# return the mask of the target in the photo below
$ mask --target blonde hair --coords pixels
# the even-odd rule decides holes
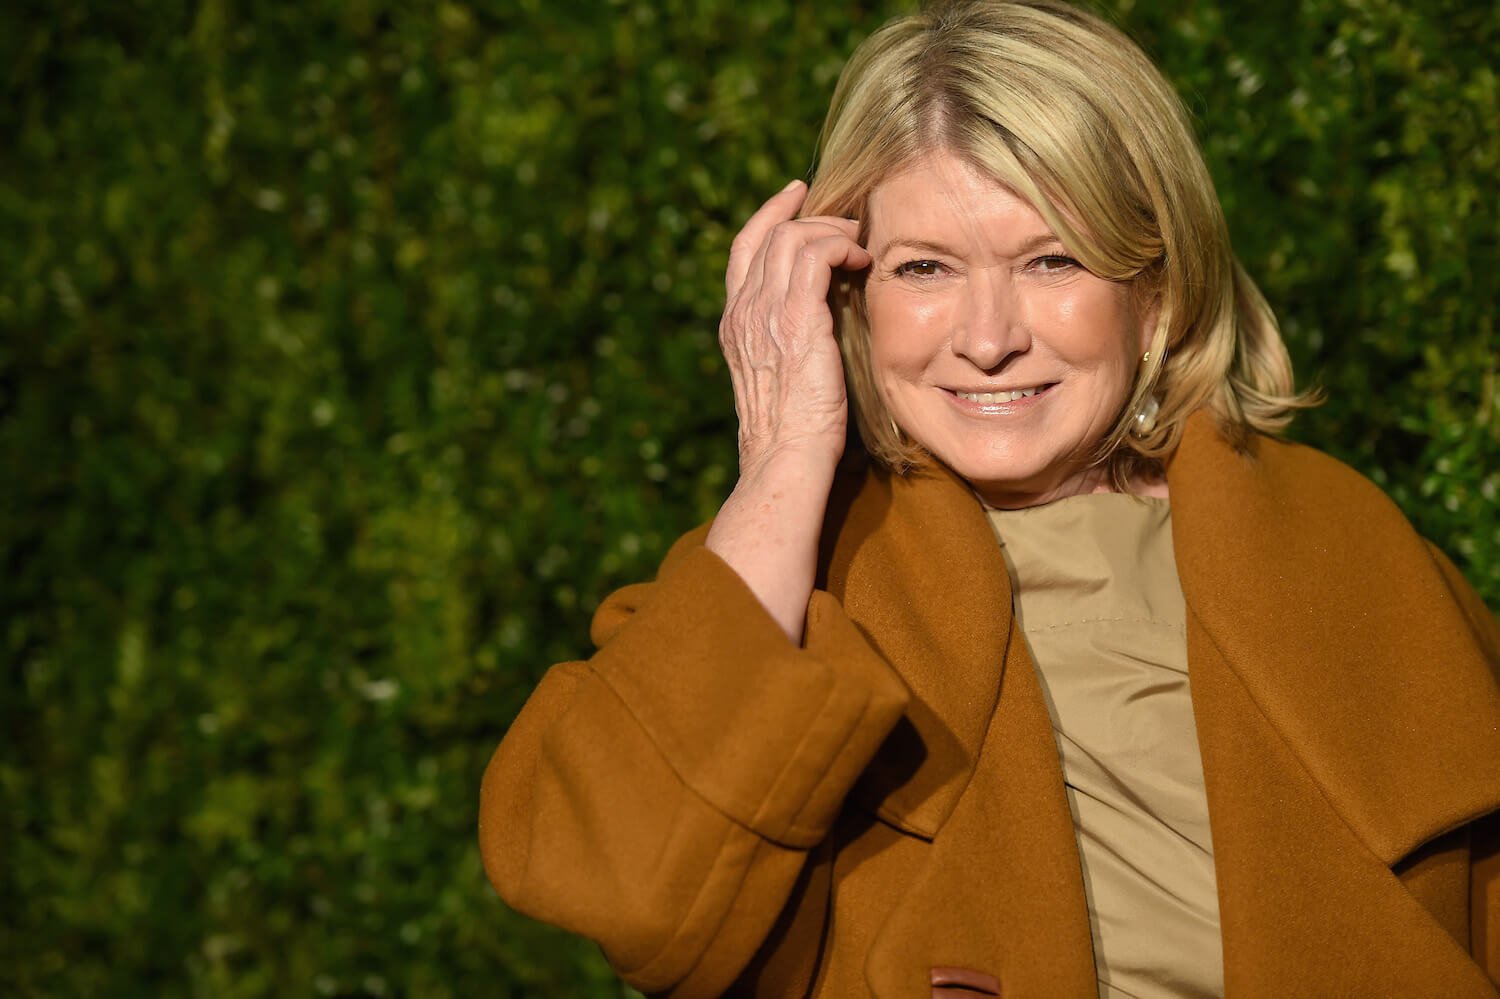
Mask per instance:
[[[1220,204],[1179,97],[1144,53],[1118,29],[1096,16],[1056,0],[974,0],[943,4],[890,22],[859,46],[840,76],[819,142],[816,174],[802,213],[864,218],[870,194],[881,181],[935,149],[951,150],[1031,203],[1087,269],[1103,278],[1129,283],[1144,316],[1152,306],[1158,319],[1129,399],[1097,454],[1121,484],[1137,473],[1155,467],[1178,446],[1188,414],[1207,405],[1233,440],[1243,442],[1251,432],[1276,433],[1316,398],[1295,393],[1290,360],[1271,309],[1233,254]],[[896,426],[880,396],[871,364],[862,275],[839,274],[829,294],[861,438],[872,458],[901,472],[922,463],[926,454]],[[1134,415],[1154,396],[1160,405],[1154,428],[1133,434]]]

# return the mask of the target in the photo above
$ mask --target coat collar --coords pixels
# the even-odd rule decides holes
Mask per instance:
[[[1423,842],[1500,806],[1500,695],[1486,658],[1423,541],[1384,496],[1348,468],[1305,448],[1258,439],[1248,451],[1230,446],[1206,414],[1193,418],[1169,469],[1175,550],[1188,613],[1188,654],[1218,875],[1228,994],[1331,994],[1491,995],[1482,973],[1392,875],[1391,866]],[[873,472],[833,499],[824,584],[905,681],[913,695],[906,719],[879,753],[853,797],[888,823],[933,842],[934,859],[882,932],[869,971],[876,994],[908,994],[905,968],[933,954],[947,964],[1000,972],[1003,980],[1059,996],[1089,993],[1087,921],[1055,748],[1025,644],[1012,628],[1010,581],[984,513],[962,482],[941,467],[900,478]],[[1056,891],[1011,891],[1045,871]]]
[[[1307,774],[1369,850],[1389,866],[1425,840],[1500,806],[1500,698],[1494,674],[1425,544],[1380,490],[1343,465],[1311,449],[1257,438],[1248,452],[1226,442],[1207,413],[1193,417],[1168,470],[1176,559],[1190,618],[1200,631],[1189,665],[1204,655],[1224,664]],[[953,473],[937,465],[901,477],[873,470],[834,497],[830,517],[842,523],[825,558],[827,587],[912,690],[912,706],[857,794],[886,820],[909,832],[931,838],[951,813],[969,778],[994,711],[1011,636],[1011,586],[990,526],[972,493]],[[1203,716],[1206,705],[1195,701],[1201,740],[1217,726],[1234,731],[1233,717]]]
[[[1304,447],[1257,438],[1252,454],[1230,448],[1206,416],[1191,421],[1169,470],[1177,566],[1196,639],[1189,643],[1190,670],[1209,659],[1225,667],[1316,788],[1369,851],[1389,866],[1429,839],[1500,807],[1500,695],[1491,666],[1428,548],[1393,504],[1373,485],[1339,462]],[[1197,700],[1200,740],[1232,737],[1237,720],[1218,716],[1217,705]]]

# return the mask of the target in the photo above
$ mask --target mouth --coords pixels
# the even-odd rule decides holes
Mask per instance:
[[[981,405],[989,405],[1012,402],[1034,397],[1047,391],[1057,383],[1045,383],[1043,384],[1010,390],[994,391],[965,391],[954,389],[948,390],[959,399]]]

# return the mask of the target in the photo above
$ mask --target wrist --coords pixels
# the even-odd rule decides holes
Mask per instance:
[[[760,464],[739,480],[710,528],[705,545],[739,574],[794,644],[800,642],[805,610],[815,577],[819,542],[837,461],[823,455],[785,451]]]
[[[735,487],[736,492],[805,488],[814,490],[821,486],[825,491],[830,486],[843,453],[843,441],[813,439],[807,441],[753,449],[741,448],[739,479]]]

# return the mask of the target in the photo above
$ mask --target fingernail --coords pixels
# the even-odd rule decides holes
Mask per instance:
[[[793,179],[784,187],[781,193],[785,193],[791,190],[802,182],[800,179]]]

